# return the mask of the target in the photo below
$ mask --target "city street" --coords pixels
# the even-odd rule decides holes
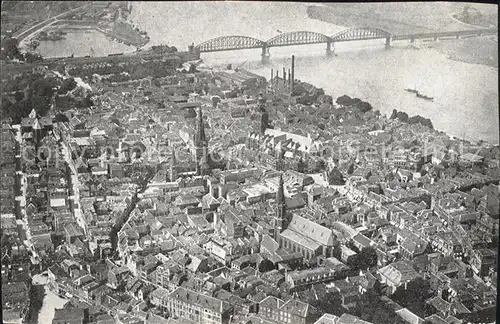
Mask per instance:
[[[31,260],[33,264],[37,264],[39,262],[38,257],[36,253],[33,248],[33,243],[32,245],[31,238],[32,238],[30,229],[28,225],[28,221],[26,211],[26,196],[28,183],[26,175],[22,170],[15,172],[22,176],[20,177],[21,186],[21,195],[15,197],[15,200],[20,202],[22,219],[16,222],[22,226],[26,233],[26,240],[23,242],[26,246],[32,253],[35,258]],[[14,125],[11,127],[17,130],[16,136],[16,140],[19,144],[21,153],[23,149],[23,144],[20,125]],[[22,154],[20,154],[15,157],[23,159],[22,158]],[[21,161],[21,168],[22,166],[22,160]]]
[[[65,161],[68,165],[71,171],[70,179],[71,181],[72,191],[73,195],[70,196],[69,199],[72,200],[73,204],[76,208],[73,209],[75,220],[76,218],[78,225],[84,230],[85,236],[87,233],[87,229],[85,225],[85,221],[83,215],[81,211],[79,202],[80,200],[79,189],[80,183],[78,179],[78,174],[70,153],[65,143],[61,142],[62,151]]]

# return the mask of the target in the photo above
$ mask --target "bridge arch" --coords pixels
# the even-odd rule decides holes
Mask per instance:
[[[323,34],[314,32],[306,31],[295,31],[291,32],[283,33],[268,40],[266,43],[268,47],[279,46],[300,45],[305,44],[309,44],[326,43],[329,41],[329,37]]]
[[[341,31],[331,36],[332,41],[336,42],[340,41],[344,41],[363,40],[372,39],[387,38],[393,36],[388,32],[378,28],[364,27],[359,28],[352,28]]]
[[[224,51],[244,49],[261,48],[264,46],[264,42],[255,38],[246,36],[223,36],[214,38],[204,42],[195,47],[201,52],[205,52]]]

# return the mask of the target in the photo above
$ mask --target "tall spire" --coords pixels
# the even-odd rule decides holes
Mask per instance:
[[[276,201],[277,205],[276,214],[274,222],[274,240],[278,241],[279,234],[285,229],[286,229],[288,225],[288,221],[286,213],[286,204],[284,192],[284,188],[283,177],[281,173],[280,174],[278,190],[276,196]]]
[[[278,207],[285,204],[284,187],[284,185],[282,173],[280,173],[278,189],[276,199],[278,206]]]
[[[178,173],[177,172],[177,164],[175,154],[175,150],[176,149],[172,148],[170,166],[170,181],[172,182],[177,180]]]
[[[196,167],[196,175],[207,175],[210,171],[210,167],[208,158],[208,145],[205,134],[202,110],[199,106],[198,111],[196,132],[194,140],[195,151]]]
[[[196,135],[195,139],[196,143],[194,143],[198,146],[205,146],[203,145],[206,140],[202,111],[201,107],[198,108],[197,123]]]

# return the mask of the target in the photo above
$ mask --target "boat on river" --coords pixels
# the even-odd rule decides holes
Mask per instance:
[[[403,89],[407,92],[413,93],[415,94],[417,98],[421,98],[426,100],[433,101],[434,98],[423,94],[419,92],[419,91],[414,88],[413,89],[409,88],[408,88]]]
[[[419,98],[421,98],[429,101],[433,101],[434,98],[429,96],[424,95],[418,92],[417,91],[416,96]]]
[[[419,92],[415,89],[406,88],[405,90],[404,88],[405,91],[417,94]]]

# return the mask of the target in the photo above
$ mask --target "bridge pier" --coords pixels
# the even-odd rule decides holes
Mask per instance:
[[[391,37],[386,37],[385,46],[386,49],[389,49],[391,46]]]
[[[415,38],[410,38],[410,43],[414,43],[415,42]]]
[[[264,65],[265,64],[269,62],[270,55],[269,48],[267,46],[263,46],[265,47],[262,47],[261,61]]]
[[[331,41],[327,42],[326,55],[329,56],[333,56],[335,52],[334,50],[335,48],[335,42],[329,42]]]

